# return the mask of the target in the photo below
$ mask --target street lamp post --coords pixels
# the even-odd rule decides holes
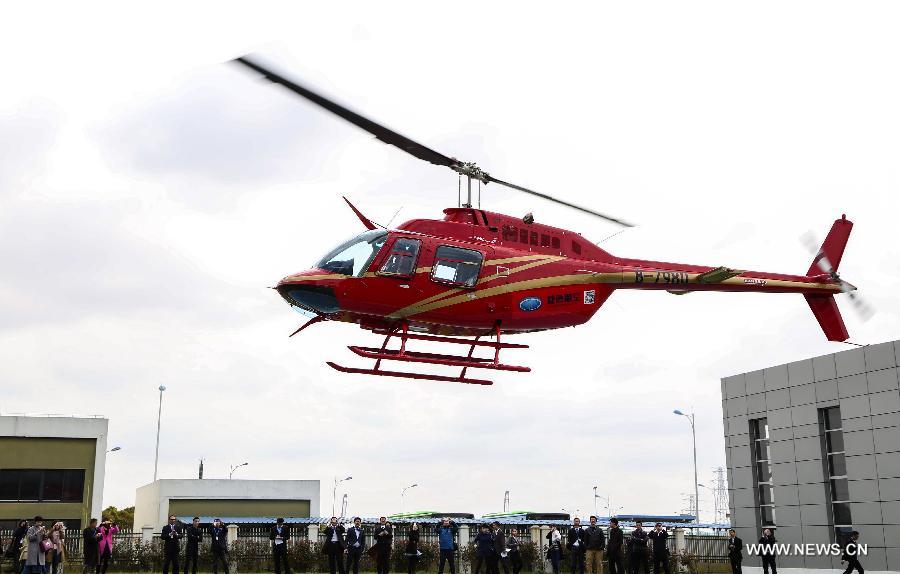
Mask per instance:
[[[230,469],[229,478],[230,479],[232,479],[232,476],[235,471],[240,468],[249,464],[248,462],[243,462],[243,463],[236,465],[231,465]]]
[[[698,525],[700,523],[699,510],[699,486],[697,468],[696,434],[695,423],[695,415],[693,411],[688,415],[677,409],[672,412],[677,415],[686,417],[690,423],[692,432],[693,448],[694,475],[695,489],[695,521]]]
[[[410,485],[403,488],[401,492],[400,507],[400,513],[402,514],[404,510],[404,499],[405,493],[408,489],[413,488],[419,486],[417,485],[419,484],[415,483]]]
[[[157,481],[158,471],[158,461],[159,447],[161,423],[161,413],[163,392],[167,389],[163,384],[158,387],[159,393],[159,402],[158,419],[156,444],[153,481]]]
[[[352,476],[348,476],[344,478],[339,480],[335,476],[334,480],[333,497],[332,502],[332,516],[336,516],[335,515],[336,493],[337,487],[340,483],[345,481],[352,480]]]

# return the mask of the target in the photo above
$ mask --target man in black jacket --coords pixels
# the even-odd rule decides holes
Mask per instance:
[[[290,567],[287,552],[287,543],[290,537],[289,527],[284,523],[284,518],[280,517],[276,519],[276,524],[270,529],[270,539],[272,543],[272,548],[275,574],[281,574],[282,565],[286,574],[290,574]]]
[[[345,530],[344,526],[338,523],[337,517],[331,517],[329,524],[324,529],[324,541],[323,551],[328,557],[330,574],[345,574],[343,559],[343,553],[345,546],[345,542],[344,538]]]
[[[392,526],[387,521],[385,516],[379,517],[379,523],[375,528],[374,533],[374,537],[376,548],[376,574],[388,574],[390,566],[390,557],[393,535]]]
[[[859,532],[854,530],[851,533],[849,542],[845,547],[842,555],[841,562],[847,562],[848,564],[844,574],[850,574],[855,568],[858,572],[858,574],[864,574],[864,570],[859,561],[860,549],[858,542]]]
[[[501,559],[506,558],[506,537],[499,522],[495,521],[492,525],[491,533],[492,539],[492,551],[488,556],[488,574],[499,574],[499,566]],[[504,563],[504,568],[508,567]]]
[[[227,529],[219,518],[215,518],[212,525],[209,530],[211,548],[213,560],[213,574],[218,574],[218,567],[220,561],[223,564],[224,574],[229,574],[229,566],[227,557],[228,551]]]
[[[606,544],[605,536],[603,530],[597,524],[597,516],[590,516],[590,525],[585,531],[586,561],[586,567],[588,574],[603,574],[603,556]]]
[[[585,568],[586,534],[585,530],[581,526],[580,519],[576,517],[573,521],[573,526],[568,530],[566,547],[569,551],[571,570],[572,574],[584,574]]]
[[[202,541],[203,533],[200,527],[200,518],[195,516],[192,521],[192,524],[187,527],[186,532],[186,556],[184,572],[187,574],[191,567],[192,574],[197,574],[197,565],[199,557],[199,547]]]
[[[771,529],[767,528],[763,530],[763,535],[759,540],[760,550],[764,574],[770,574],[771,567],[771,574],[777,574],[777,569],[775,557],[775,543],[777,542],[772,533]]]
[[[83,530],[83,563],[82,574],[93,574],[97,567],[99,559],[99,532],[97,527],[98,521],[96,518],[92,518],[88,527]]]
[[[634,530],[632,530],[628,543],[629,565],[631,574],[637,574],[642,567],[644,574],[649,574],[648,570],[647,553],[647,542],[648,540],[647,533],[643,531],[641,521],[636,521]]]
[[[362,553],[365,549],[365,534],[361,527],[361,520],[358,516],[353,519],[353,525],[347,530],[345,539],[347,550],[347,560],[345,570],[346,574],[359,574],[359,563]]]
[[[608,535],[607,556],[610,570],[609,574],[624,574],[624,568],[622,559],[624,536],[622,531],[618,524],[618,519],[611,517]]]
[[[183,538],[183,532],[174,515],[170,515],[168,524],[163,527],[161,537],[164,542],[164,555],[163,574],[168,574],[170,563],[173,569],[173,574],[179,574],[179,568],[178,556],[180,548],[180,539]]]
[[[655,574],[659,574],[660,564],[662,564],[665,574],[669,574],[669,553],[667,541],[668,537],[667,531],[663,528],[661,523],[657,522],[653,531],[647,535],[652,544],[653,570]]]
[[[728,550],[728,554],[731,566],[732,574],[742,574],[742,556],[743,540],[736,536],[736,532],[733,528],[729,530]]]

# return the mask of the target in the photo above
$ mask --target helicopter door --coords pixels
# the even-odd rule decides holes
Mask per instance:
[[[422,298],[422,290],[417,279],[417,266],[424,250],[421,240],[416,238],[403,237],[397,237],[390,243],[385,251],[386,255],[383,259],[376,260],[372,270],[377,278],[371,285],[378,285],[377,290],[379,302],[380,312],[387,315],[413,304]]]

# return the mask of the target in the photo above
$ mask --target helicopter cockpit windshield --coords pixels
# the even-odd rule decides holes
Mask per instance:
[[[387,231],[381,230],[369,230],[339,245],[322,258],[315,266],[321,269],[334,273],[356,277],[361,276],[369,266],[384,244],[387,237]]]

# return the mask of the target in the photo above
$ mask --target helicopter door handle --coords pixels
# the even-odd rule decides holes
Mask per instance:
[[[501,266],[497,266],[496,269],[496,275],[499,277],[508,277],[509,275],[509,268],[507,267]]]
[[[399,286],[400,288],[409,289],[410,286],[407,284],[400,284]]]

